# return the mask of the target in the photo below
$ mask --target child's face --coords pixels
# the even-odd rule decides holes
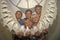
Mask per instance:
[[[17,12],[16,17],[18,19],[22,18],[21,17],[21,13],[19,12]]]
[[[30,27],[32,26],[32,22],[28,19],[24,21],[24,25]]]
[[[40,14],[41,12],[41,8],[40,7],[36,7],[36,9],[35,9],[37,14]]]
[[[29,18],[30,18],[32,14],[31,13],[29,10],[27,13],[26,11],[26,17]]]
[[[35,24],[36,23],[39,21],[39,16],[36,16],[32,18],[32,20]]]

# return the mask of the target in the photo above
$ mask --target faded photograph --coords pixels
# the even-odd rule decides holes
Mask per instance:
[[[60,15],[59,17],[60,13],[59,15],[60,11],[59,13],[60,9],[59,7],[60,7],[59,5],[60,1],[58,0],[0,0],[0,6],[1,4],[0,9],[1,9],[0,12],[0,40],[60,40],[60,32],[59,31],[60,27],[59,29],[60,25],[60,21],[59,23],[60,17],[59,19]]]

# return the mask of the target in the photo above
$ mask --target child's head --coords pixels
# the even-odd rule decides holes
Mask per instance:
[[[17,19],[20,19],[22,16],[22,12],[20,11],[16,11],[15,15]]]
[[[24,20],[24,25],[29,27],[30,29],[32,27],[32,23],[30,19],[26,18]]]
[[[36,5],[35,8],[35,10],[38,15],[41,14],[42,6],[38,5]]]
[[[39,20],[39,16],[37,14],[33,14],[31,18],[32,18],[32,22],[35,23],[37,23]]]
[[[27,18],[31,18],[32,12],[29,8],[28,11],[27,9],[25,13],[26,17]]]

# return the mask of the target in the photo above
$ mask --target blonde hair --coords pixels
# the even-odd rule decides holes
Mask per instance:
[[[36,14],[32,14],[31,18],[38,17],[40,17]]]

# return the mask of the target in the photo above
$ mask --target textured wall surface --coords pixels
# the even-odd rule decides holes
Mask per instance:
[[[57,4],[58,8],[57,17],[52,26],[50,26],[48,36],[48,38],[47,36],[48,40],[60,40],[60,0],[57,0]],[[0,23],[0,40],[12,40],[12,35],[8,30],[7,32],[6,28],[4,28]],[[0,1],[1,3],[1,0]]]
[[[0,24],[0,40],[12,40],[12,34],[8,31],[7,30],[7,29]],[[0,14],[1,12],[1,4],[0,6]],[[0,0],[0,4],[1,2],[1,0]],[[0,20],[0,22],[1,22],[1,21]]]
[[[60,40],[60,0],[57,0],[57,8],[58,8],[57,12],[58,10],[56,19],[53,24],[49,29],[48,40]]]

